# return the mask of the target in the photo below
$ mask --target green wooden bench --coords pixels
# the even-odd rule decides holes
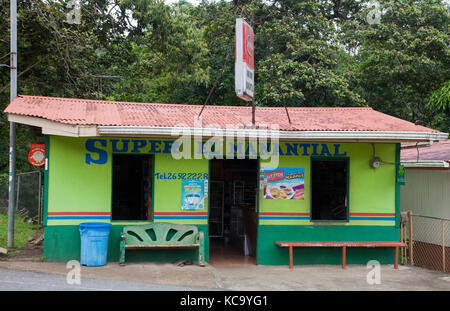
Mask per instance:
[[[120,265],[124,265],[125,261],[125,251],[132,249],[136,250],[151,249],[170,249],[177,248],[181,249],[192,248],[198,248],[198,262],[200,266],[204,266],[205,245],[204,240],[204,233],[198,230],[197,226],[191,226],[160,222],[159,222],[144,225],[126,226],[123,229],[120,240]]]

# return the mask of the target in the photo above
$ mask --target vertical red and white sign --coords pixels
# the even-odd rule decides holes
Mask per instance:
[[[254,95],[254,35],[252,27],[242,18],[236,19],[235,38],[235,89],[237,96],[247,101],[251,101]]]

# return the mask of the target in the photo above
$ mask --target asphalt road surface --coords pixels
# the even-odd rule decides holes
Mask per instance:
[[[81,278],[80,284],[68,284],[66,275],[7,269],[0,269],[0,291],[210,291],[214,289],[204,287],[186,286],[167,285],[142,282],[137,282],[118,280],[86,278]]]

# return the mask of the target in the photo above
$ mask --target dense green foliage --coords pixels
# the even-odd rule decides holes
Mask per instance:
[[[19,79],[18,94],[107,99],[111,100],[203,104],[228,54],[232,54],[209,102],[214,105],[248,105],[235,96],[233,54],[235,17],[242,16],[253,23],[255,34],[256,68],[256,101],[259,106],[282,106],[284,101],[288,106],[369,106],[386,113],[444,131],[450,132],[449,100],[450,60],[449,49],[449,9],[444,0],[379,0],[378,22],[372,22],[377,15],[369,0],[292,0],[270,1],[264,0],[204,1],[195,6],[184,0],[168,6],[162,0],[81,0],[81,24],[68,24],[66,15],[71,9],[66,7],[68,0],[18,0]],[[35,128],[18,126],[18,171],[32,170],[26,160],[29,144],[44,141]],[[9,50],[9,0],[0,0],[0,63],[7,63]],[[8,124],[3,113],[0,120],[0,174],[8,171]],[[4,109],[9,101],[9,71],[7,67],[0,67],[0,109]],[[120,76],[107,79],[95,79],[94,75]],[[272,67],[271,54],[276,68]]]

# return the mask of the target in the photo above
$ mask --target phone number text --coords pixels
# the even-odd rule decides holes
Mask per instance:
[[[163,173],[155,173],[154,175],[157,179],[170,180],[174,180],[179,179],[181,180],[186,179],[201,180],[205,179],[206,180],[209,178],[208,173],[175,173],[165,172]]]

